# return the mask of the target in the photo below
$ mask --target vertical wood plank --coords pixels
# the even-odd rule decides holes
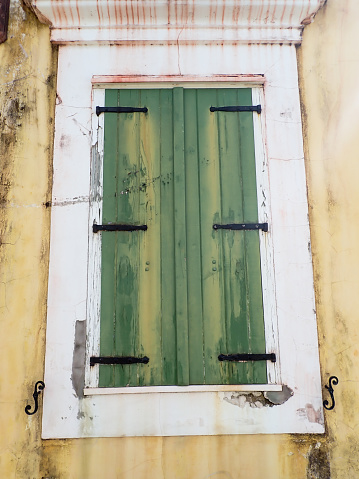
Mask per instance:
[[[185,152],[186,172],[186,225],[188,288],[188,301],[189,341],[190,384],[203,384],[205,375],[204,352],[204,339],[202,297],[202,260],[200,218],[200,198],[198,149],[197,106],[197,91],[194,89],[185,89],[184,95]]]
[[[140,250],[145,236],[138,231],[134,232],[116,232],[117,250],[117,266],[118,270],[117,281],[116,321],[115,339],[116,354],[120,356],[137,356],[136,340],[138,337],[139,307]],[[130,113],[128,114],[118,114],[118,126],[117,137],[119,153],[118,157],[117,186],[116,192],[117,204],[117,216],[115,221],[119,223],[138,223],[140,219],[139,186],[141,179],[141,174],[139,162],[139,141],[140,137],[139,128],[141,118],[139,113]],[[125,365],[123,366],[115,366],[115,384],[126,385],[137,384],[136,366]],[[139,91],[119,90],[119,99],[118,104],[122,106],[139,106],[140,100]]]
[[[159,89],[140,90],[141,105],[148,107],[148,113],[142,114],[140,118],[139,156],[139,168],[142,173],[139,188],[141,219],[148,227],[141,244],[140,255],[142,259],[139,280],[139,328],[138,332],[139,350],[141,356],[146,355],[151,359],[148,365],[137,365],[138,385],[160,385],[162,380],[161,367],[162,362],[161,337],[161,247],[160,239],[161,225],[160,205],[161,201],[160,196],[161,192],[160,183],[160,147],[161,141],[160,128],[160,106]]]
[[[259,232],[255,231],[244,231],[244,237],[246,256],[247,295],[248,325],[248,332],[250,352],[257,353],[265,351],[265,341],[261,273],[260,257]],[[239,132],[240,142],[239,146],[241,158],[242,177],[246,179],[243,183],[243,189],[244,221],[257,221],[258,215],[258,210],[256,184],[253,117],[253,113],[245,112],[240,115],[240,134]],[[248,382],[259,383],[267,382],[267,370],[265,362],[248,363]],[[249,89],[237,90],[239,104],[250,104],[252,96]]]
[[[183,88],[173,88],[173,122],[174,130],[173,134],[174,142],[174,207],[175,229],[175,267],[176,289],[176,322],[177,344],[177,375],[178,385],[189,385],[188,328],[187,287],[186,219],[185,174],[184,147],[184,119]]]
[[[202,257],[202,273],[204,344],[205,378],[205,384],[220,384],[225,381],[227,365],[219,362],[218,357],[225,344],[224,297],[222,274],[223,274],[221,237],[213,230],[213,223],[221,223],[221,206],[220,175],[218,156],[218,127],[216,114],[210,113],[209,108],[216,103],[216,90],[198,89],[197,94],[197,106],[198,114],[197,119],[199,154],[200,200],[200,210],[201,218],[200,222]]]
[[[177,384],[177,359],[176,336],[176,292],[175,269],[175,249],[174,226],[174,163],[173,140],[173,94],[172,89],[164,89],[160,91],[160,122],[159,126],[161,171],[160,172],[161,206],[160,210],[161,222],[160,242],[161,246],[161,298],[162,320],[161,342],[162,352],[162,385],[169,385]]]
[[[100,339],[100,355],[110,356],[115,354],[114,334],[115,332],[115,313],[117,270],[115,257],[116,245],[116,239],[114,235],[107,235],[100,233],[102,236],[102,264],[101,287],[101,316]],[[105,127],[104,132],[104,164],[105,166],[103,176],[103,223],[109,222],[117,213],[117,203],[115,195],[116,190],[117,162],[118,151],[117,134],[117,116],[105,115],[104,123]],[[99,386],[102,387],[114,385],[114,368],[99,366]],[[118,95],[117,90],[107,90],[105,94],[105,105],[117,105]]]
[[[222,244],[223,259],[222,257],[224,286],[225,310],[226,344],[226,355],[238,352],[249,352],[247,324],[247,310],[245,262],[244,236],[242,232],[227,230],[222,230],[217,232]],[[239,132],[238,113],[228,112],[218,112],[217,116],[218,120],[220,176],[221,182],[221,210],[223,223],[238,223],[243,222],[243,203],[242,199],[243,182],[241,166],[241,159],[239,146]],[[247,365],[243,363],[227,363],[228,383],[236,384],[247,382]],[[219,89],[217,93],[218,105],[238,105],[236,90],[230,89]]]

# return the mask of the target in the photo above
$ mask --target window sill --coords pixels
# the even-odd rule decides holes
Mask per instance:
[[[246,392],[264,392],[268,391],[279,392],[283,390],[282,385],[268,384],[258,384],[254,385],[208,385],[178,386],[157,386],[113,388],[84,388],[84,396],[103,395],[130,394],[168,393],[182,393],[205,392],[235,392],[239,391]]]

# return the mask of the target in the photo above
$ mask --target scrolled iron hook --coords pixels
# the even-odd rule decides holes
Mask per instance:
[[[331,376],[329,379],[329,385],[325,385],[325,387],[328,391],[331,397],[332,403],[332,404],[329,408],[329,402],[330,401],[326,400],[323,401],[323,405],[326,410],[333,410],[335,406],[334,391],[332,384],[336,386],[339,382],[338,378],[335,376]]]
[[[33,396],[35,404],[34,406],[34,410],[31,412],[30,413],[31,407],[31,405],[27,405],[25,408],[25,413],[28,415],[32,415],[36,413],[38,409],[38,397],[42,390],[44,390],[45,386],[45,383],[42,381],[37,381],[35,385],[34,390]]]

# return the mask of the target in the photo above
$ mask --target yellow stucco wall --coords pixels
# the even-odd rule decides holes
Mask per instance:
[[[50,45],[48,28],[40,24],[30,12],[24,11],[17,0],[12,0],[8,41],[0,46],[0,202],[1,206],[0,333],[1,370],[0,395],[0,478],[129,479],[202,479],[211,477],[217,479],[354,479],[359,477],[359,439],[356,426],[359,422],[358,368],[359,348],[357,340],[359,241],[358,170],[359,132],[358,123],[359,97],[356,86],[359,69],[359,51],[356,46],[356,34],[359,16],[359,2],[355,0],[329,0],[312,25],[306,27],[303,44],[298,50],[305,139],[306,160],[323,385],[331,374],[336,374],[341,381],[335,390],[336,408],[326,414],[327,434],[323,436],[277,435],[202,437],[57,440],[41,441],[41,415],[26,416],[23,408],[31,399],[34,382],[43,379],[50,214],[46,204],[51,194],[52,123],[55,98],[56,50]]]
[[[359,53],[357,42],[359,15],[359,2],[355,0],[328,0],[326,5],[318,14],[314,23],[305,29],[302,46],[298,52],[305,139],[307,177],[319,334],[322,377],[325,382],[331,373],[337,375],[341,383],[335,388],[336,408],[326,414],[332,476],[336,478],[359,478],[359,437],[358,432],[359,390],[358,386],[359,372],[358,314],[359,308],[359,190],[358,186],[359,170],[359,93],[358,86],[359,64]]]

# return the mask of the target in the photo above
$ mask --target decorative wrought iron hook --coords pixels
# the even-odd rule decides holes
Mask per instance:
[[[27,405],[25,408],[25,413],[28,415],[32,415],[36,413],[38,409],[38,396],[45,387],[45,385],[43,381],[37,381],[35,385],[34,390],[33,396],[35,403],[33,412],[30,412],[31,408],[31,405]]]
[[[337,377],[335,376],[331,376],[329,379],[329,386],[327,385],[325,385],[325,387],[328,391],[331,397],[332,403],[332,404],[329,408],[329,402],[328,400],[324,400],[323,403],[323,405],[326,410],[330,410],[334,409],[335,405],[334,394],[334,390],[332,386],[332,384],[335,385],[337,385],[339,381]]]

